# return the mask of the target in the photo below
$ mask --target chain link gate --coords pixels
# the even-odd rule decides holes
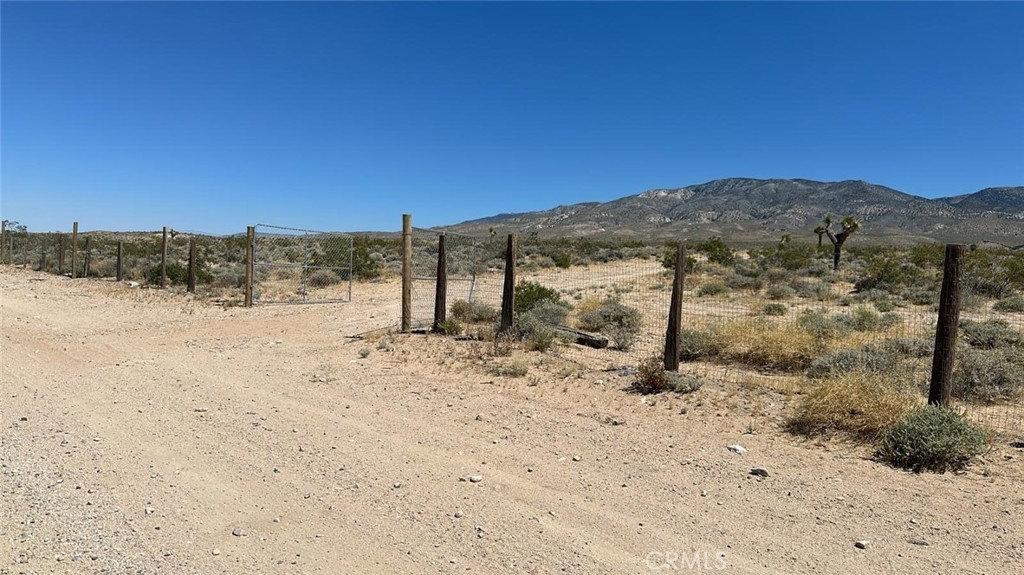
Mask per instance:
[[[412,227],[412,284],[411,317],[412,327],[419,328],[431,326],[433,322],[436,288],[440,231]],[[449,308],[455,301],[476,301],[481,295],[478,282],[480,270],[478,239],[450,232],[445,232],[446,248],[447,304]]]
[[[329,303],[350,302],[352,297],[353,265],[353,235],[337,232],[326,232],[259,224],[255,228],[253,259],[253,303]]]

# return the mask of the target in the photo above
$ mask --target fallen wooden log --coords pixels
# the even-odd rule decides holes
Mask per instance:
[[[609,343],[608,338],[602,335],[583,331],[563,326],[551,326],[557,331],[571,336],[575,339],[575,343],[597,349],[603,349],[608,347]]]

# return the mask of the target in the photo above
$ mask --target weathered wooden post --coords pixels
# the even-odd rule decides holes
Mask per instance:
[[[440,233],[438,240],[438,256],[436,279],[433,331],[440,331],[442,325],[446,320],[446,301],[447,279],[446,252],[446,237],[444,233]]]
[[[85,239],[84,255],[83,259],[84,261],[83,278],[88,278],[90,271],[91,245],[91,236],[86,236]]]
[[[965,249],[963,245],[955,244],[947,244],[945,249],[944,270],[940,294],[939,311],[936,333],[931,377],[928,400],[928,404],[948,405],[950,401],[955,353],[960,311],[960,297],[962,270]]]
[[[254,269],[255,241],[255,226],[247,226],[247,233],[245,267],[244,307],[252,307],[253,303]]]
[[[165,225],[162,229],[161,257],[160,266],[160,281],[159,285],[162,289],[166,287],[167,280],[166,263],[168,248],[168,229]]]
[[[188,266],[187,289],[188,293],[195,293],[196,288],[197,260],[197,245],[195,236],[191,236],[189,240],[189,255]]]
[[[58,234],[58,264],[57,273],[62,276],[64,272],[65,254],[65,239],[63,234]]]
[[[508,234],[507,243],[501,315],[500,332],[505,333],[510,332],[514,326],[514,309],[515,301],[514,292],[516,281],[517,239],[516,234]]]
[[[402,244],[403,248],[402,259],[402,291],[401,296],[402,300],[401,319],[400,331],[407,332],[411,329],[412,317],[411,309],[412,301],[412,237],[411,214],[403,214],[402,233]]]
[[[118,241],[117,246],[116,260],[115,271],[115,279],[118,283],[123,280],[123,241]]]
[[[683,245],[679,244],[677,248],[675,270],[664,350],[664,368],[669,371],[678,371],[680,362],[680,340],[682,321],[682,302],[685,267],[685,253]]]
[[[78,222],[73,222],[71,260],[71,278],[73,279],[77,277],[77,250],[78,228]]]

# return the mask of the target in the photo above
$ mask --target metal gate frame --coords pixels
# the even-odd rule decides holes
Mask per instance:
[[[253,242],[253,303],[347,303],[352,301],[354,238],[351,234],[340,232],[328,232],[263,224],[256,224]],[[299,270],[299,286],[296,290],[298,297],[293,299],[269,299],[255,289],[261,282],[257,279],[260,270],[267,272],[274,270]],[[339,297],[316,299],[309,299],[310,279],[317,270],[329,270],[347,279],[347,297]],[[328,238],[343,238],[347,240],[347,247],[342,248],[347,259],[347,265],[326,265],[315,263],[319,252],[315,249],[316,243]],[[301,246],[301,261],[290,261],[296,258],[273,259],[268,242],[283,243],[288,247]]]

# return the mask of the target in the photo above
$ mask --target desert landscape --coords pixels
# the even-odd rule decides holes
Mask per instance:
[[[537,352],[515,351],[529,369],[529,377],[506,376],[492,368],[485,343],[436,335],[393,333],[400,312],[398,279],[357,283],[349,304],[231,307],[175,289],[143,289],[105,279],[76,280],[3,265],[0,269],[0,382],[0,573],[628,573],[704,571],[731,573],[1012,573],[1024,559],[1024,451],[1018,441],[998,437],[991,450],[963,472],[939,474],[901,471],[872,460],[870,448],[837,437],[806,438],[783,430],[797,397],[765,387],[710,380],[693,393],[632,394],[633,373]]]

